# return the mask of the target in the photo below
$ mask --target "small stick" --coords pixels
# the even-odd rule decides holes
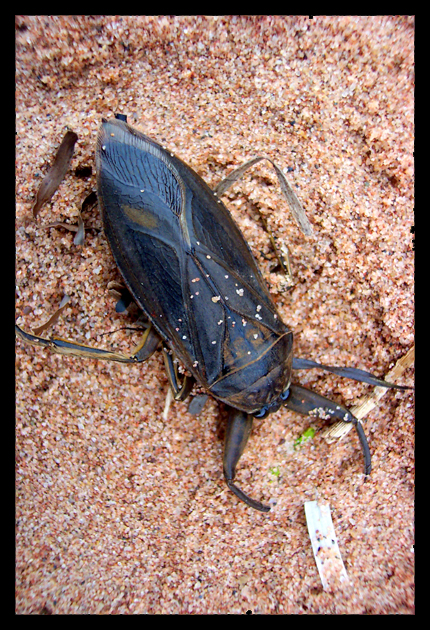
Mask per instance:
[[[73,155],[75,144],[78,138],[77,134],[72,131],[67,131],[56,154],[53,162],[47,174],[41,183],[37,193],[35,202],[32,209],[35,220],[43,205],[50,200],[58,188],[68,169]]]

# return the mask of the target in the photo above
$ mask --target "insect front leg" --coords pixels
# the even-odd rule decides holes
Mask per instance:
[[[57,338],[46,339],[26,332],[17,325],[15,325],[15,331],[17,336],[25,342],[34,345],[49,348],[53,353],[71,356],[114,361],[125,363],[136,363],[146,361],[155,351],[162,341],[151,325],[146,329],[140,342],[134,349],[130,355],[126,355],[121,353],[87,346],[79,343]]]
[[[361,422],[346,408],[339,404],[332,401],[321,395],[301,386],[295,385],[290,385],[288,398],[284,402],[285,406],[290,409],[304,415],[313,415],[323,417],[327,417],[352,423],[357,431],[365,461],[365,474],[369,475],[371,471],[371,456],[367,440]]]
[[[264,512],[268,512],[270,508],[255,500],[249,497],[239,488],[233,483],[237,464],[245,448],[252,429],[253,417],[246,413],[232,408],[230,408],[227,424],[224,450],[223,469],[226,482],[230,490],[241,500],[254,509]]]

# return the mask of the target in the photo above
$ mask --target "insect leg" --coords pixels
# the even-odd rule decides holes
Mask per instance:
[[[114,281],[113,281],[108,284],[108,288],[110,295],[117,299],[115,310],[118,314],[124,312],[133,301],[133,297],[127,288],[123,285]]]
[[[192,415],[198,416],[202,410],[206,403],[209,397],[207,394],[196,394],[192,399],[188,407],[188,412]]]
[[[166,369],[173,395],[175,400],[183,401],[187,398],[193,386],[195,381],[192,376],[182,375],[182,383],[180,383],[179,376],[176,364],[174,363],[172,355],[163,347],[163,355]]]
[[[79,357],[116,361],[124,363],[133,363],[142,362],[148,359],[157,348],[161,340],[157,333],[150,327],[146,329],[140,342],[134,349],[131,355],[127,355],[113,351],[105,350],[84,345],[79,343],[57,338],[46,339],[26,332],[15,324],[15,331],[17,336],[24,341],[29,344],[48,348],[55,353],[65,355]]]
[[[292,369],[307,369],[318,368],[335,374],[339,376],[366,383],[371,385],[389,388],[394,388],[402,390],[411,389],[412,387],[393,384],[375,376],[369,372],[355,368],[341,367],[324,365],[311,360],[293,357]]]
[[[284,404],[288,408],[304,415],[313,415],[333,418],[347,422],[351,422],[354,426],[358,434],[364,457],[365,463],[365,474],[368,475],[371,471],[371,457],[369,448],[363,428],[360,421],[346,408],[341,405],[330,400],[321,395],[301,386],[295,385],[291,385],[289,391],[289,395]]]
[[[282,192],[289,205],[291,211],[301,230],[307,235],[312,234],[312,230],[304,210],[281,169],[269,158],[261,156],[252,159],[233,171],[215,187],[214,192],[221,196],[235,182],[244,174],[246,170],[262,160],[267,159],[275,169]],[[287,280],[286,288],[290,288],[294,285],[293,280],[288,247],[284,244],[279,251],[273,235],[267,223],[265,216],[260,212],[260,216],[265,230],[268,234],[274,251],[279,264],[285,275]]]
[[[304,234],[308,236],[312,235],[312,230],[311,225],[300,202],[294,192],[281,169],[269,158],[264,156],[257,156],[231,172],[215,187],[214,192],[220,196],[234,183],[244,174],[246,170],[261,161],[265,159],[269,161],[275,170],[283,195],[287,201],[294,218],[297,223]]]
[[[228,417],[225,441],[223,464],[224,476],[229,489],[241,500],[254,509],[264,512],[268,512],[270,508],[255,500],[249,497],[233,483],[237,464],[245,448],[252,429],[253,417],[241,411],[230,408]]]

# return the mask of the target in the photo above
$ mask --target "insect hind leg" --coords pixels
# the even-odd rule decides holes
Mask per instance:
[[[214,192],[220,196],[226,192],[247,170],[262,160],[267,160],[275,170],[282,193],[287,202],[295,220],[304,234],[308,236],[312,235],[312,229],[302,206],[281,169],[269,158],[264,156],[258,156],[253,158],[231,172],[214,188]],[[268,234],[278,262],[286,277],[286,289],[293,287],[293,280],[288,247],[284,244],[279,250],[275,242],[275,239],[267,223],[265,216],[259,212],[264,228]]]
[[[65,355],[75,357],[98,359],[126,363],[136,363],[146,361],[155,351],[160,343],[161,339],[151,326],[146,329],[140,342],[134,349],[130,355],[120,353],[88,346],[80,343],[58,338],[47,339],[27,332],[15,324],[15,331],[17,336],[22,340],[28,344],[47,348],[57,354]]]

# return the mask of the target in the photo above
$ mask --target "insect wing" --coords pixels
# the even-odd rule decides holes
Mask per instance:
[[[97,160],[99,202],[106,232],[114,257],[128,287],[136,300],[185,365],[204,386],[208,387],[223,375],[236,371],[266,352],[288,330],[279,317],[251,253],[242,235],[225,207],[204,182],[191,168],[150,139],[118,119],[103,123],[98,139]]]

